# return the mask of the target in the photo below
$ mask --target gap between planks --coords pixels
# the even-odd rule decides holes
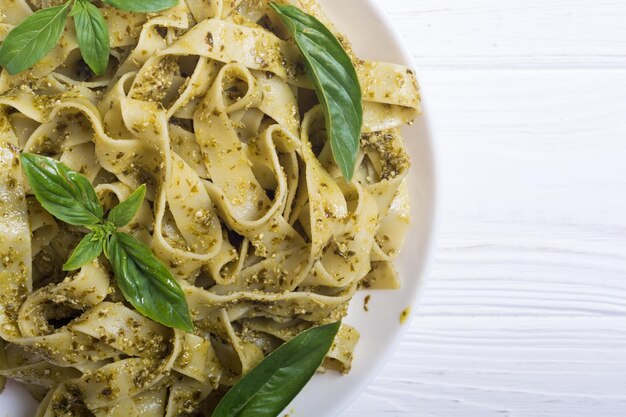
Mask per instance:
[[[418,417],[516,416],[521,417],[587,417],[595,415],[606,417],[623,417],[626,413],[626,397],[623,393],[623,387],[626,382],[626,322],[623,318],[589,317],[546,317],[541,320],[526,317],[476,318],[461,318],[421,317],[417,316],[408,335],[384,371],[360,398],[357,404],[348,409],[341,417],[359,417],[366,409],[371,416]]]

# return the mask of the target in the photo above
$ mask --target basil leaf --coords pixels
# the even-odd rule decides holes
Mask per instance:
[[[86,0],[77,0],[70,14],[74,17],[74,21],[79,48],[84,61],[97,76],[102,75],[106,70],[109,62],[110,48],[109,33],[107,24],[99,9],[94,5]]]
[[[117,227],[122,227],[127,225],[134,217],[141,206],[146,194],[146,186],[142,185],[124,201],[112,209],[109,215],[108,220],[113,223]]]
[[[149,248],[129,234],[115,232],[108,241],[107,250],[116,278],[119,287],[126,299],[143,315],[166,326],[190,332],[194,329],[185,296],[180,286],[171,273],[153,254]]]
[[[74,250],[68,261],[63,266],[63,271],[72,271],[80,268],[90,263],[102,253],[104,239],[95,233],[90,233],[84,237]]]
[[[92,226],[102,221],[103,209],[92,185],[86,177],[72,170],[62,163],[51,158],[33,154],[23,153],[20,157],[24,171],[37,199],[44,209],[60,220],[73,225],[82,226]]]
[[[281,346],[262,361],[227,392],[213,413],[211,417],[274,417],[280,414],[304,387],[315,373],[332,345],[341,323],[337,322],[307,330]]]
[[[0,48],[0,65],[13,75],[28,69],[40,60],[56,45],[65,27],[67,12],[71,2],[62,5],[39,10],[25,19],[8,34]]]
[[[105,3],[122,10],[145,13],[162,11],[163,10],[168,9],[178,4],[178,0],[103,0]]]
[[[362,93],[357,74],[351,59],[335,36],[317,19],[292,6],[282,6],[271,2],[271,7],[278,13],[303,55],[308,74],[312,81],[317,95],[326,115],[326,128],[334,158],[343,175],[349,182],[352,178],[358,154],[363,120]]]

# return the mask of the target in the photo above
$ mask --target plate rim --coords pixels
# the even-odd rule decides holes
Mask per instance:
[[[332,410],[332,416],[339,416],[360,396],[381,372],[385,365],[391,360],[399,345],[406,337],[409,330],[416,317],[416,312],[424,295],[426,284],[430,281],[434,259],[434,254],[440,227],[441,209],[441,201],[440,197],[441,181],[439,155],[433,127],[433,120],[428,110],[426,87],[420,83],[420,73],[407,45],[397,28],[385,9],[378,0],[356,0],[365,8],[370,8],[375,15],[381,20],[382,25],[393,40],[394,44],[398,49],[404,64],[415,70],[420,88],[422,111],[420,121],[426,134],[427,145],[431,176],[429,184],[430,190],[430,210],[428,214],[430,220],[424,247],[420,273],[415,275],[419,281],[414,290],[407,298],[412,309],[412,313],[389,340],[385,347],[373,361],[373,365],[358,382],[354,383],[348,394],[340,398],[333,398],[334,406]],[[14,401],[20,398],[20,392],[23,388],[13,381],[9,381],[8,391],[12,392],[10,396]],[[293,405],[289,405],[285,411],[295,417],[301,414],[296,408],[292,415]],[[409,232],[415,232],[416,225],[412,225]],[[0,396],[7,400],[5,391]],[[294,401],[296,405],[299,401],[300,396]],[[332,417],[327,415],[319,417]],[[342,22],[337,22],[340,27]],[[27,410],[22,409],[22,414]]]
[[[335,403],[330,415],[326,414],[322,417],[338,417],[359,397],[361,396],[391,359],[401,343],[406,337],[409,330],[416,317],[416,311],[424,295],[427,284],[431,278],[434,256],[440,228],[441,208],[441,181],[439,155],[433,127],[433,121],[428,110],[427,88],[422,84],[419,69],[407,45],[395,24],[379,0],[352,0],[359,2],[363,8],[370,8],[380,20],[383,27],[393,39],[393,43],[398,49],[403,62],[396,62],[414,69],[420,90],[422,112],[419,117],[425,136],[418,139],[426,141],[431,177],[429,182],[430,194],[430,211],[427,215],[430,219],[423,250],[423,261],[420,265],[420,272],[414,276],[419,281],[414,290],[407,298],[412,311],[408,318],[399,328],[374,360],[373,364],[358,382],[352,384],[353,388],[341,398],[333,399]],[[288,416],[298,417],[302,414],[299,410],[299,403],[309,401],[304,392],[284,411],[289,411]],[[331,7],[325,4],[339,2],[345,0],[322,0],[322,10]],[[417,222],[413,221],[408,233],[417,232]],[[332,22],[341,30],[342,22],[338,20]],[[309,417],[309,413],[304,413],[303,417]],[[411,205],[416,204],[411,197]],[[401,257],[407,253],[403,250]],[[356,300],[350,301],[353,305]],[[402,288],[394,291],[402,291]],[[321,417],[321,414],[313,414]],[[347,319],[351,318],[348,313]]]

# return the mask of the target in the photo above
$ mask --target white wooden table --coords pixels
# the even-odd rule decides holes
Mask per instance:
[[[434,273],[409,334],[377,380],[345,413],[344,417],[540,417],[622,417],[626,415],[626,2],[622,0],[380,0],[405,38],[415,58],[433,121],[441,164],[443,216]]]

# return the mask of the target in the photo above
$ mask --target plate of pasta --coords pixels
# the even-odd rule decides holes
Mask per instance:
[[[0,321],[0,414],[12,417],[94,416],[337,417],[373,378],[402,338],[428,272],[435,230],[436,185],[433,146],[411,57],[376,0],[0,0]]]

